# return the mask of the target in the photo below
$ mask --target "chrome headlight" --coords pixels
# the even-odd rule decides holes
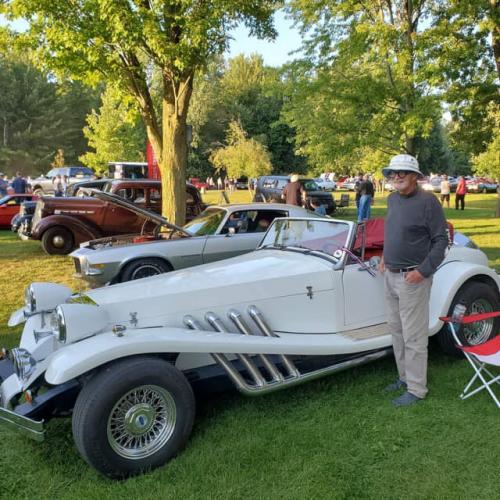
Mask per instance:
[[[72,294],[71,289],[63,285],[52,283],[40,283],[34,282],[25,290],[25,310],[27,314],[32,314],[36,312],[47,311],[53,310],[57,305],[65,302]]]
[[[68,344],[79,341],[104,331],[109,325],[109,318],[106,310],[99,306],[73,303],[74,304],[62,304],[57,306],[53,314],[53,332],[59,342]]]
[[[62,343],[66,343],[67,333],[66,322],[63,309],[59,305],[55,311],[55,318],[54,333],[58,341]]]
[[[12,361],[15,374],[17,375],[19,379],[26,380],[33,372],[36,366],[36,361],[26,349],[22,348],[14,348],[9,351],[9,357]]]
[[[36,310],[36,299],[34,293],[33,287],[31,284],[25,291],[25,302],[26,310],[31,313],[35,312]]]

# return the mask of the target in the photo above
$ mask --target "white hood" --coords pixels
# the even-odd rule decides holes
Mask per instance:
[[[309,256],[289,251],[275,250],[261,250],[226,260],[98,289],[85,293],[101,307],[105,307],[113,322],[118,323],[130,323],[132,313],[136,313],[139,327],[163,325],[174,326],[182,326],[182,320],[185,314],[200,315],[201,319],[207,311],[219,312],[223,317],[228,309],[233,307],[245,310],[248,305],[258,304],[268,310],[282,309],[279,314],[292,316],[290,309],[290,297],[295,296],[308,307],[325,307],[325,303],[320,299],[321,293],[331,291],[333,287],[333,264],[316,256]],[[311,331],[311,315],[315,313],[310,310],[305,313],[304,323],[308,322],[309,331]],[[312,300],[308,295],[308,286],[318,300]],[[287,297],[286,301],[281,299]]]

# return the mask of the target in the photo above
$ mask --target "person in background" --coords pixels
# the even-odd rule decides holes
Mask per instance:
[[[54,196],[57,197],[62,197],[63,195],[63,188],[62,179],[60,175],[56,175],[53,180],[54,190]]]
[[[3,174],[0,174],[0,197],[6,196],[8,193],[8,188],[9,182],[8,184],[8,179],[7,175]]]
[[[67,192],[69,185],[69,179],[67,175],[63,175],[61,180],[62,186],[62,196],[67,196]]]
[[[447,176],[443,174],[442,179],[440,185],[440,193],[441,205],[444,206],[445,201],[448,209],[450,205],[450,184]]]
[[[362,181],[363,175],[359,174],[356,178],[354,185],[355,197],[356,206],[358,217],[359,219],[359,207],[361,195],[360,192],[360,185]]]
[[[464,210],[465,204],[465,196],[467,192],[467,188],[465,179],[463,175],[459,177],[459,179],[456,190],[455,197],[455,209],[458,210],[460,203],[461,209],[462,210]]]
[[[27,189],[27,182],[22,176],[21,172],[17,172],[16,175],[11,184],[11,186],[13,189],[15,194],[22,194],[26,193]],[[16,201],[21,202],[21,198],[20,198]]]
[[[219,176],[217,179],[217,188],[218,190],[222,190],[223,188],[223,182],[221,177]]]
[[[293,174],[290,179],[290,181],[285,187],[281,196],[285,203],[298,206],[303,206],[304,191],[302,186],[299,180],[299,175]]]
[[[360,195],[358,213],[358,223],[365,221],[369,219],[371,214],[371,206],[373,202],[374,194],[374,188],[373,184],[370,179],[368,174],[365,174],[358,188],[359,194]]]
[[[429,326],[429,307],[432,277],[444,258],[448,244],[447,225],[442,206],[434,194],[420,189],[417,182],[418,177],[423,177],[416,158],[407,154],[400,154],[392,158],[388,167],[383,169],[383,174],[390,178],[395,190],[387,199],[388,207],[384,228],[384,248],[379,270],[384,274],[385,296],[387,315],[387,324],[392,337],[394,354],[397,366],[399,377],[396,381],[385,388],[386,392],[405,390],[402,395],[392,401],[396,407],[408,406],[422,400],[427,395],[427,361]]]
[[[316,198],[312,198],[310,204],[311,202],[311,206],[315,213],[321,216],[325,216],[327,215],[325,206],[319,202],[320,201]]]

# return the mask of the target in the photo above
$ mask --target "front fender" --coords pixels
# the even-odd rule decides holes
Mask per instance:
[[[85,241],[98,238],[102,236],[101,231],[93,225],[73,217],[60,214],[62,215],[53,215],[42,218],[36,225],[32,232],[32,239],[40,239],[45,231],[51,227],[62,226],[70,230],[73,234],[75,238],[75,243],[79,243]]]
[[[483,281],[489,277],[496,285],[500,292],[500,278],[494,270],[480,264],[460,261],[450,261],[442,265],[434,275],[430,300],[430,336],[436,333],[443,327],[443,322],[439,320],[439,316],[446,316],[455,296],[460,288],[468,281],[474,280]]]
[[[390,347],[391,343],[390,335],[386,335],[359,340],[353,340],[340,334],[290,334],[280,333],[280,337],[269,337],[261,335],[247,335],[231,333],[222,333],[211,331],[195,331],[178,327],[154,327],[152,328],[126,330],[123,336],[119,337],[110,332],[103,333],[60,349],[48,361],[45,376],[48,383],[58,385],[80,376],[100,366],[118,359],[137,355],[170,353],[205,354],[210,353],[233,354],[237,353],[258,354],[313,355],[350,354]]]

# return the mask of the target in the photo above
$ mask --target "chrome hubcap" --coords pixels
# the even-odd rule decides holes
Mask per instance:
[[[149,457],[161,449],[170,438],[174,430],[176,422],[176,408],[174,399],[166,389],[153,385],[145,385],[133,389],[120,398],[111,411],[107,425],[107,434],[110,447],[119,455],[128,459],[141,459]]]
[[[492,334],[494,326],[494,319],[486,320],[463,325],[463,335],[468,344],[475,345],[485,342]],[[482,299],[476,299],[469,307],[466,314],[483,313],[492,312],[493,308],[489,301]]]
[[[159,267],[152,265],[144,265],[139,268],[134,272],[132,276],[132,280],[139,279],[152,276],[157,275],[162,273],[162,271]]]
[[[54,236],[52,240],[53,246],[58,247],[56,248],[61,248],[63,247],[65,243],[65,239],[61,236]]]

